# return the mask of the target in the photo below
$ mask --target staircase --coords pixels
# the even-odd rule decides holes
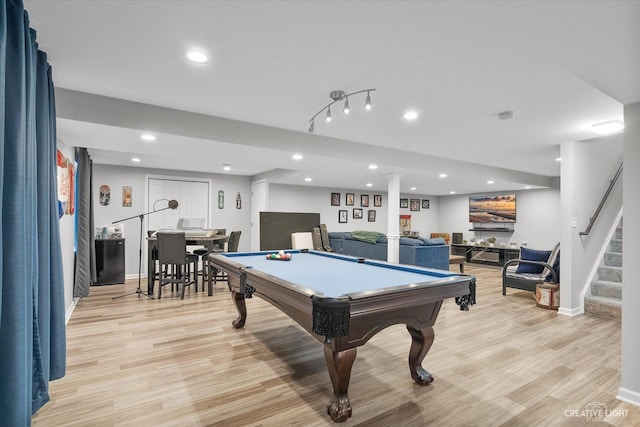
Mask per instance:
[[[585,313],[595,314],[608,317],[621,318],[622,294],[622,218],[609,244],[608,250],[601,261],[601,265],[598,267],[597,278],[593,280],[590,286],[590,294],[586,295],[584,307]]]

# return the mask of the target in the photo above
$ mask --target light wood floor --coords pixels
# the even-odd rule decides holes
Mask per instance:
[[[67,328],[68,353],[66,377],[51,383],[51,401],[33,417],[33,426],[325,426],[333,424],[325,412],[332,391],[320,343],[277,309],[258,298],[248,300],[248,322],[244,330],[234,330],[230,323],[237,316],[225,284],[218,284],[213,298],[189,289],[183,301],[167,290],[160,301],[130,296],[113,301],[111,297],[135,290],[137,279],[124,285],[93,287],[90,296],[79,301]],[[640,425],[640,408],[615,400],[620,378],[620,322],[583,315],[571,318],[536,307],[529,293],[512,290],[502,297],[498,269],[468,265],[466,271],[478,278],[478,303],[468,312],[461,312],[451,299],[445,302],[435,326],[436,339],[423,364],[436,379],[430,387],[419,387],[411,381],[407,364],[410,336],[403,325],[389,327],[359,349],[353,369],[349,393],[354,415],[345,425],[358,426],[481,426]],[[626,414],[608,417],[602,422],[591,422],[578,414],[596,401],[607,405],[608,410],[627,410]]]

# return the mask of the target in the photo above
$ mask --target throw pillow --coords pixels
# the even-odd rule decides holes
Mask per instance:
[[[520,254],[520,259],[528,261],[538,261],[547,262],[552,251],[546,251],[530,249],[522,246]],[[520,274],[524,273],[531,274],[539,274],[543,272],[544,266],[537,265],[524,263],[519,263],[516,270],[516,274]]]
[[[425,246],[445,245],[446,243],[443,237],[435,237],[433,238],[422,238],[418,239],[421,240]]]
[[[552,266],[557,278],[557,282],[559,285],[560,279],[560,252],[558,251]],[[548,273],[545,279],[546,282],[550,282],[554,279],[551,273]]]
[[[423,242],[419,239],[415,239],[406,237],[400,237],[400,241],[399,243],[400,245],[413,246],[422,246]]]

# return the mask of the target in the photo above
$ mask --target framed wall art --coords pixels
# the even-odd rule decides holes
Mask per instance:
[[[125,207],[131,207],[132,205],[132,187],[130,186],[123,186],[122,189],[122,206]]]
[[[382,207],[382,195],[374,195],[374,207]]]
[[[376,218],[376,210],[368,210],[368,222],[375,222]]]
[[[410,202],[410,211],[420,211],[420,199],[411,199]]]
[[[340,197],[341,197],[340,193],[331,193],[331,206],[340,206]]]
[[[422,209],[429,209],[430,205],[430,203],[429,199],[422,199],[421,204],[422,202]]]
[[[361,207],[368,207],[369,205],[369,197],[370,196],[362,194],[364,195],[361,195]]]
[[[354,193],[346,193],[345,204],[347,206],[352,206],[354,205],[355,195]]]
[[[348,211],[346,210],[339,210],[338,213],[339,216],[338,221],[340,223],[347,223],[348,221]]]
[[[363,209],[359,208],[354,208],[353,211],[353,219],[362,219],[363,217]]]
[[[408,199],[406,198],[400,198],[400,208],[408,208],[409,206]]]

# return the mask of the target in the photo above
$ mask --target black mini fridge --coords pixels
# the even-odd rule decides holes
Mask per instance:
[[[120,284],[125,282],[125,239],[103,239],[95,241],[96,257],[96,262],[97,280],[95,285],[101,285]]]

